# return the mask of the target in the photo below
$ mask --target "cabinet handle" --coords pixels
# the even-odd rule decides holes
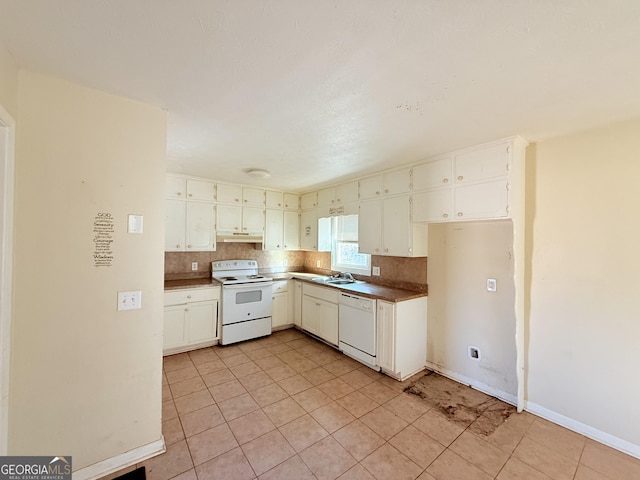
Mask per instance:
[[[247,199],[244,199],[244,203],[247,203]]]
[[[463,180],[463,176],[461,175],[457,177],[458,181],[459,181]]]
[[[235,228],[234,226],[234,230],[238,230],[238,229],[237,225]]]
[[[316,306],[320,307],[322,305],[319,303],[315,303]]]
[[[336,201],[339,203],[342,201],[338,198]]]
[[[247,230],[247,227],[243,227],[243,230]]]
[[[194,196],[192,194],[188,194],[189,198],[190,197]]]
[[[444,213],[443,216],[443,218],[448,218],[448,214],[446,213]]]
[[[387,189],[384,190],[385,193],[389,193],[389,190]]]
[[[380,195],[380,192],[378,191],[376,191],[376,195]]]
[[[177,196],[181,196],[182,194],[182,192],[177,192]]]
[[[458,212],[457,215],[458,217],[462,217],[463,216],[463,212]]]
[[[384,251],[387,252],[390,250],[387,248],[385,248]]]
[[[190,299],[193,297],[191,295],[187,295],[187,298]]]
[[[279,208],[281,205],[282,207],[281,203],[278,203]]]
[[[280,247],[279,243],[277,246],[276,244],[276,248],[280,248]]]
[[[192,245],[190,244],[186,247],[191,248],[192,248]]]
[[[449,179],[448,178],[444,178],[443,181],[443,183],[446,183],[444,184],[448,183]]]
[[[176,244],[176,248],[180,248],[180,244]]]
[[[190,310],[187,308],[185,308],[184,311],[187,312]]]

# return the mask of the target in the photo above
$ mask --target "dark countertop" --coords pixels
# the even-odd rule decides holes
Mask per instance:
[[[351,293],[368,298],[377,299],[392,302],[399,302],[427,296],[427,292],[417,291],[384,286],[363,282],[358,282],[350,284],[336,285],[329,285],[310,280],[314,277],[322,276],[315,274],[291,272],[279,273],[269,275],[275,280],[286,280],[294,278],[319,287],[337,289],[342,292],[347,293]],[[164,285],[165,291],[179,289],[208,287],[221,285],[221,283],[211,278],[206,277],[204,278],[195,278],[179,280],[165,280]]]
[[[164,291],[179,289],[197,288],[208,287],[220,286],[221,283],[209,277],[203,278],[196,278],[176,280],[165,280],[164,285]]]

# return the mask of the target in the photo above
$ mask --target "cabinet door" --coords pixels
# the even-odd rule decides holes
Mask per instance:
[[[168,175],[165,178],[165,197],[172,198],[186,198],[186,186],[187,182],[185,178]]]
[[[284,208],[288,210],[293,210],[297,211],[299,208],[300,199],[299,195],[295,194],[285,193],[284,196]]]
[[[442,188],[415,194],[412,196],[413,200],[412,207],[412,218],[413,222],[442,222],[452,219],[453,197],[453,192],[451,188]]]
[[[395,311],[393,303],[378,300],[377,315],[377,357],[378,365],[386,371],[395,373]]]
[[[242,191],[243,201],[243,205],[254,206],[265,206],[265,190],[256,188],[248,187],[243,187]]]
[[[218,204],[216,209],[217,213],[217,230],[224,232],[240,232],[242,224],[242,207],[239,205],[224,205]]]
[[[283,241],[285,250],[300,250],[300,218],[297,211],[283,211],[284,226],[283,233],[284,236]]]
[[[300,221],[301,232],[300,239],[300,248],[303,250],[308,250],[317,251],[317,240],[318,234],[317,215],[315,210],[310,210],[301,212]]]
[[[196,302],[187,304],[188,332],[188,340],[189,344],[201,343],[214,340],[217,336],[217,301],[209,302]]]
[[[286,292],[274,294],[272,298],[272,327],[280,327],[289,324],[287,313],[287,302],[288,300]]]
[[[362,202],[359,207],[358,224],[358,238],[359,252],[380,255],[382,251],[382,202],[378,200],[376,201]]]
[[[197,180],[193,180],[189,179],[187,182],[187,198],[190,200],[199,200],[213,202],[215,199],[215,184],[211,182]]]
[[[336,203],[335,196],[336,192],[334,188],[329,188],[321,190],[317,193],[317,205],[321,207],[334,205]]]
[[[374,176],[362,179],[359,182],[359,196],[360,200],[374,199],[380,197],[383,193],[383,176],[381,175]]]
[[[335,189],[335,197],[336,203],[340,204],[345,203],[354,202],[358,201],[358,182],[351,182],[339,185]]]
[[[263,208],[249,207],[242,207],[242,231],[247,233],[262,232],[264,231],[265,221],[265,212]]]
[[[186,216],[186,202],[183,200],[165,199],[165,251],[172,252],[185,250],[185,238]]]
[[[393,195],[407,193],[410,191],[411,169],[404,169],[385,173],[383,176],[384,194],[387,195]]]
[[[186,305],[178,305],[174,306],[164,307],[163,349],[166,350],[183,346],[187,343],[185,326],[186,312],[185,313]]]
[[[217,202],[221,203],[236,204],[242,204],[242,187],[237,185],[233,185],[217,183]]]
[[[502,176],[506,176],[509,172],[509,161],[510,155],[509,144],[505,143],[486,147],[482,147],[460,154],[454,156],[455,181],[457,184],[484,180]]]
[[[274,191],[266,191],[265,196],[265,203],[267,208],[273,208],[275,209],[283,207],[283,193]]]
[[[507,179],[494,181],[465,186],[460,186],[455,189],[455,204],[456,220],[483,219],[500,218],[507,217],[509,212],[508,205],[508,192],[509,184]]]
[[[302,281],[294,280],[294,290],[293,323],[298,326],[301,326],[302,314],[302,301],[303,297],[302,290]]]
[[[411,256],[411,240],[410,205],[408,196],[394,197],[383,200],[383,218],[382,222],[383,232],[383,253],[386,255],[401,256]]]
[[[452,159],[447,157],[420,165],[413,168],[412,175],[412,183],[414,191],[447,186],[452,185]]]
[[[310,192],[312,193],[303,194],[300,198],[301,207],[303,210],[310,209],[317,207],[317,192]]]
[[[338,306],[339,305],[323,301],[319,301],[320,305],[319,311],[321,323],[321,338],[334,345],[338,345]]]
[[[186,251],[211,251],[215,250],[215,205],[207,203],[191,202],[187,202],[186,209]]]
[[[302,306],[301,327],[305,330],[316,335],[321,336],[322,332],[321,318],[319,313],[321,304],[319,299],[307,295],[303,295],[302,300]]]
[[[283,211],[279,210],[267,209],[265,213],[265,229],[264,246],[265,250],[283,250]]]

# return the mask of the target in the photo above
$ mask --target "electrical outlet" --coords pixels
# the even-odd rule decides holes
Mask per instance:
[[[378,266],[373,266],[372,269],[372,275],[375,276],[379,276],[380,274],[380,267]]]
[[[319,260],[317,260],[316,264],[319,269],[321,266],[321,261]]]
[[[283,259],[283,266],[286,266],[284,267],[288,266],[288,259],[284,258],[286,259]]]
[[[468,354],[469,358],[475,361],[480,361],[481,357],[480,350],[476,347],[472,346],[468,346]]]
[[[141,291],[127,291],[125,292],[118,292],[118,306],[117,310],[124,310],[141,309]]]
[[[497,290],[497,283],[496,279],[489,278],[488,280],[487,278],[487,291],[492,292],[496,292]]]
[[[191,270],[194,271],[198,270],[198,262],[192,262],[191,265]]]

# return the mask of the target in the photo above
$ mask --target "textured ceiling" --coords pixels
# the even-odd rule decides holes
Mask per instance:
[[[533,141],[640,115],[640,2],[636,0],[386,0],[270,0],[0,0],[0,38],[21,67],[67,79],[73,82],[163,107],[169,111],[168,171],[297,191],[333,181],[414,162],[432,155],[516,134]],[[249,167],[267,168],[273,175],[268,182],[252,180],[242,172]]]

